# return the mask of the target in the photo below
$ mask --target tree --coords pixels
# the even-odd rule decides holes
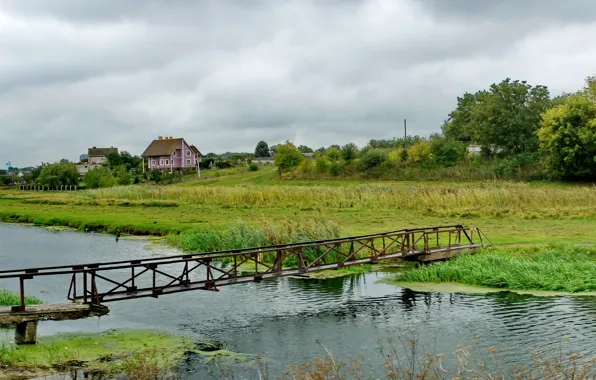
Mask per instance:
[[[543,113],[543,120],[538,134],[541,148],[546,152],[545,165],[554,178],[575,179],[596,179],[596,102],[590,99],[586,91],[569,97],[561,104]]]
[[[279,144],[277,147],[277,152],[275,156],[275,163],[281,171],[289,170],[297,166],[301,163],[303,159],[303,155],[301,153],[292,142],[288,141],[283,144]]]
[[[88,188],[94,189],[95,188],[102,188],[114,186],[116,184],[116,180],[107,167],[100,166],[94,169],[93,169],[86,173],[84,177],[84,181]]]
[[[272,145],[269,147],[270,155],[271,156],[275,156],[276,152],[277,154],[277,149],[278,145]]]
[[[341,152],[343,159],[347,162],[349,162],[356,158],[358,153],[358,149],[356,145],[353,143],[348,143],[342,147]]]
[[[314,151],[313,149],[309,147],[304,145],[300,145],[298,148],[298,150],[302,153],[314,153]]]
[[[458,106],[449,116],[443,127],[443,132],[446,137],[461,141],[471,141],[507,154],[517,154],[525,152],[535,152],[538,148],[538,139],[536,133],[540,125],[541,114],[552,105],[547,87],[539,85],[534,87],[524,81],[512,80],[508,78],[498,84],[493,84],[488,91],[480,91],[474,94],[465,93],[463,98],[458,98]]]
[[[254,154],[255,157],[269,157],[271,156],[270,151],[270,149],[268,145],[265,141],[260,141],[256,146]]]
[[[68,186],[71,185],[78,185],[79,174],[74,164],[68,163],[58,163],[44,166],[39,174],[38,181],[41,185],[53,188],[64,185]]]

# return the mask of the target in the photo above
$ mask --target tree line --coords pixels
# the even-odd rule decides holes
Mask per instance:
[[[573,93],[564,94],[551,98],[548,88],[542,85],[533,86],[524,81],[506,79],[476,93],[466,93],[457,99],[457,105],[442,126],[441,131],[428,137],[411,136],[382,140],[372,140],[360,150],[352,143],[342,146],[336,145],[317,149],[314,159],[303,158],[300,153],[304,151],[290,142],[276,146],[275,162],[284,171],[306,176],[369,176],[399,178],[403,175],[420,176],[421,179],[462,176],[470,179],[505,178],[568,180],[596,180],[596,77],[587,77],[585,87]],[[469,146],[480,146],[480,152],[469,152]]]

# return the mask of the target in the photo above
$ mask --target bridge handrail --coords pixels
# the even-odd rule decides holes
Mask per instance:
[[[365,239],[373,239],[421,232],[430,233],[462,232],[466,233],[470,230],[478,230],[474,228],[467,228],[460,224],[455,225],[428,227],[424,228],[402,229],[388,232],[321,240],[238,249],[177,255],[165,257],[93,263],[20,269],[4,270],[0,271],[0,279],[17,278],[24,276],[31,277],[82,273],[91,270],[98,271],[124,269],[135,267],[144,267],[149,264],[172,264],[185,262],[194,258],[209,259],[215,259],[233,256],[241,256],[249,254],[259,254],[284,250],[333,244]],[[472,243],[468,235],[468,240]]]

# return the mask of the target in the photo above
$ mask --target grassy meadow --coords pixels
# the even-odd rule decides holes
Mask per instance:
[[[50,192],[20,192],[16,190],[0,190],[0,220],[112,232],[118,229],[133,234],[164,235],[192,230],[226,229],[240,221],[249,225],[279,224],[289,219],[296,220],[324,219],[337,224],[344,235],[380,232],[401,228],[460,223],[479,227],[496,243],[588,243],[596,241],[593,232],[596,228],[596,187],[587,185],[490,181],[457,183],[453,182],[366,181],[349,179],[315,180],[279,179],[275,168],[265,166],[255,173],[236,168],[231,170],[205,171],[201,179],[192,178],[184,182],[166,186],[140,185],[66,193]]]

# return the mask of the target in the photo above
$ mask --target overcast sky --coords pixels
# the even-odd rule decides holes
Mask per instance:
[[[388,138],[402,134],[403,119],[408,118],[408,132],[425,136],[436,131],[456,104],[456,97],[466,91],[475,92],[507,77],[547,85],[553,94],[580,89],[586,76],[596,74],[596,1],[590,0],[276,0],[132,1],[110,0],[0,0],[0,168],[8,160],[21,167],[64,158],[75,160],[91,146],[116,146],[137,155],[158,135],[183,137],[203,152],[252,151],[260,139],[272,144],[287,140],[315,147],[352,142],[362,145],[372,138]]]

